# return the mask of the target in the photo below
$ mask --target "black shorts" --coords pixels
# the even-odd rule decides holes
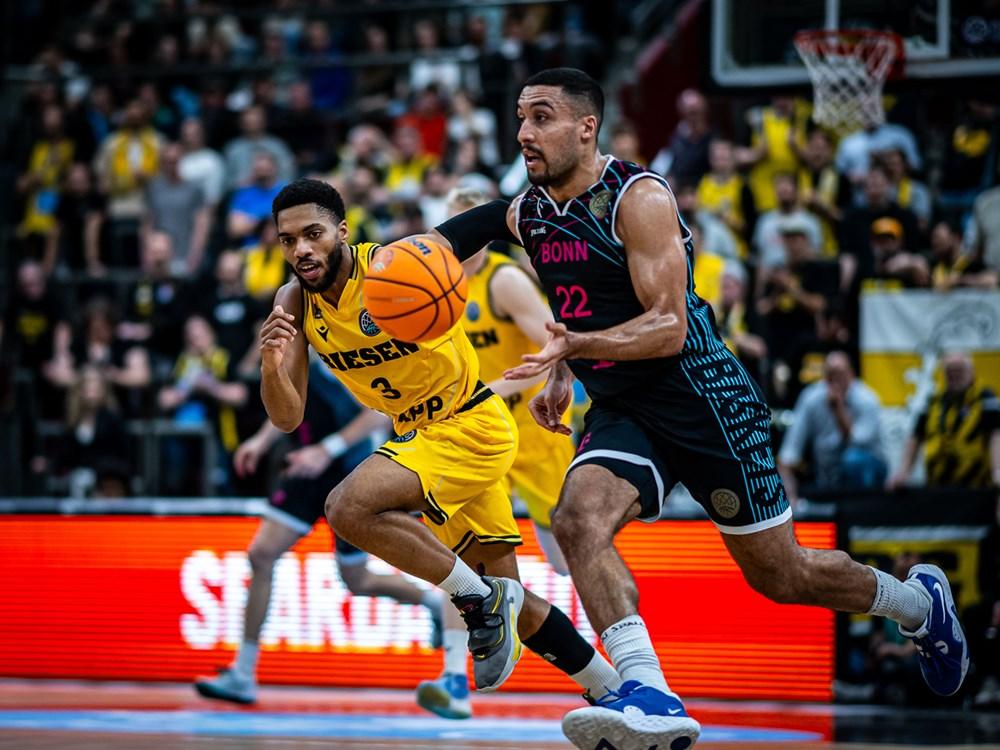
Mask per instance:
[[[325,502],[331,490],[344,479],[353,467],[347,468],[342,460],[337,460],[322,474],[313,479],[299,478],[283,478],[276,489],[268,499],[269,506],[265,514],[269,518],[299,533],[304,536],[310,532],[318,520],[325,517]],[[367,553],[335,536],[335,547],[337,559],[341,564],[356,564],[367,560]]]
[[[632,484],[639,491],[643,521],[658,518],[663,500],[676,482],[683,483],[723,533],[749,534],[784,523],[792,515],[775,463],[770,438],[770,411],[758,387],[728,349],[709,354],[683,357],[678,364],[649,384],[594,403],[587,412],[581,444],[569,470],[588,463],[601,465]]]

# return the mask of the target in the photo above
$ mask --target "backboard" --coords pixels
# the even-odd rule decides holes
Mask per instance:
[[[865,29],[894,31],[904,38],[907,78],[922,79],[1000,76],[1000,3],[989,0],[712,0],[711,38],[712,74],[716,83],[723,86],[759,87],[808,84],[810,79],[793,45],[795,32],[805,29]]]

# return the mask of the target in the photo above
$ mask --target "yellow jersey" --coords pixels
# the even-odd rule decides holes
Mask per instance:
[[[269,246],[260,244],[245,251],[244,284],[248,293],[252,296],[259,298],[272,298],[276,290],[285,282],[288,272],[281,246],[277,244]]]
[[[775,174],[783,172],[795,174],[799,166],[799,159],[789,142],[792,137],[799,143],[804,143],[806,126],[810,110],[797,101],[793,113],[787,117],[781,115],[772,107],[764,107],[761,111],[752,136],[752,146],[766,145],[767,155],[751,169],[748,178],[748,183],[753,194],[756,210],[761,213],[775,209],[777,205],[777,198],[773,182]]]
[[[41,140],[34,145],[29,160],[28,172],[34,174],[40,183],[27,200],[24,217],[18,228],[19,236],[25,236],[32,234],[47,234],[54,230],[56,225],[55,211],[58,207],[60,184],[72,165],[75,151],[75,146],[72,140],[64,138],[57,141]]]
[[[747,218],[744,214],[743,207],[743,189],[745,185],[744,177],[734,174],[722,181],[718,181],[710,172],[702,177],[697,188],[697,200],[701,208],[713,213],[721,213],[743,225],[745,231]],[[734,231],[727,225],[730,232],[736,244],[739,257],[744,259],[748,257],[748,246],[742,235]]]
[[[722,280],[726,264],[725,258],[714,254],[702,251],[697,254],[694,260],[693,274],[694,290],[697,295],[716,308],[720,301],[722,290]]]
[[[505,370],[520,364],[522,354],[538,352],[538,348],[510,317],[500,315],[496,312],[489,290],[494,273],[503,266],[517,266],[516,262],[500,253],[488,251],[486,264],[474,275],[468,278],[468,295],[462,325],[479,358],[481,378],[488,383],[501,378]],[[527,403],[545,386],[543,382],[508,397],[506,401],[519,425],[534,421],[527,409]]]
[[[479,366],[475,351],[461,326],[455,325],[442,336],[419,343],[404,342],[385,333],[376,325],[364,306],[362,287],[373,253],[379,246],[373,242],[349,246],[353,259],[353,268],[336,307],[319,294],[303,289],[303,329],[308,342],[323,361],[362,404],[390,416],[398,436],[450,416],[463,407],[476,390],[479,374]]]
[[[816,176],[809,169],[801,169],[798,173],[798,183],[799,195],[803,201],[808,201],[811,197],[815,196],[828,206],[836,207],[838,203],[840,184],[840,177],[831,165],[823,169]],[[825,258],[836,258],[839,251],[838,241],[834,224],[824,216],[816,214],[820,221],[823,237],[822,253]]]

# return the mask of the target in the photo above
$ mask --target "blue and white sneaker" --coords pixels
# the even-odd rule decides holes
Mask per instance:
[[[469,687],[466,675],[445,673],[436,680],[424,681],[417,686],[416,697],[418,705],[434,714],[447,719],[469,719],[472,715]]]
[[[900,624],[900,633],[914,641],[919,655],[919,666],[926,683],[933,692],[942,696],[951,696],[960,689],[969,667],[968,647],[958,617],[949,582],[945,574],[937,565],[919,564],[911,568],[905,583],[919,591],[930,600],[930,611],[923,625],[916,632],[909,632]]]
[[[574,710],[565,715],[562,724],[563,733],[580,750],[635,750],[656,747],[660,750],[686,750],[694,745],[700,735],[700,724],[688,716],[681,701],[673,696],[634,680],[628,680],[617,690],[596,701],[591,706]]]
[[[254,704],[257,699],[257,683],[253,676],[247,677],[231,668],[220,669],[216,678],[201,678],[195,681],[195,690],[204,697],[246,705]]]

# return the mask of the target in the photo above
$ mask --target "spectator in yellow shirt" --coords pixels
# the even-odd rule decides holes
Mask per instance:
[[[699,182],[697,192],[698,204],[700,208],[717,216],[728,228],[734,237],[740,258],[747,258],[747,245],[745,237],[754,215],[754,206],[751,193],[743,176],[737,172],[734,148],[730,141],[719,139],[712,141],[709,151],[711,170]]]

